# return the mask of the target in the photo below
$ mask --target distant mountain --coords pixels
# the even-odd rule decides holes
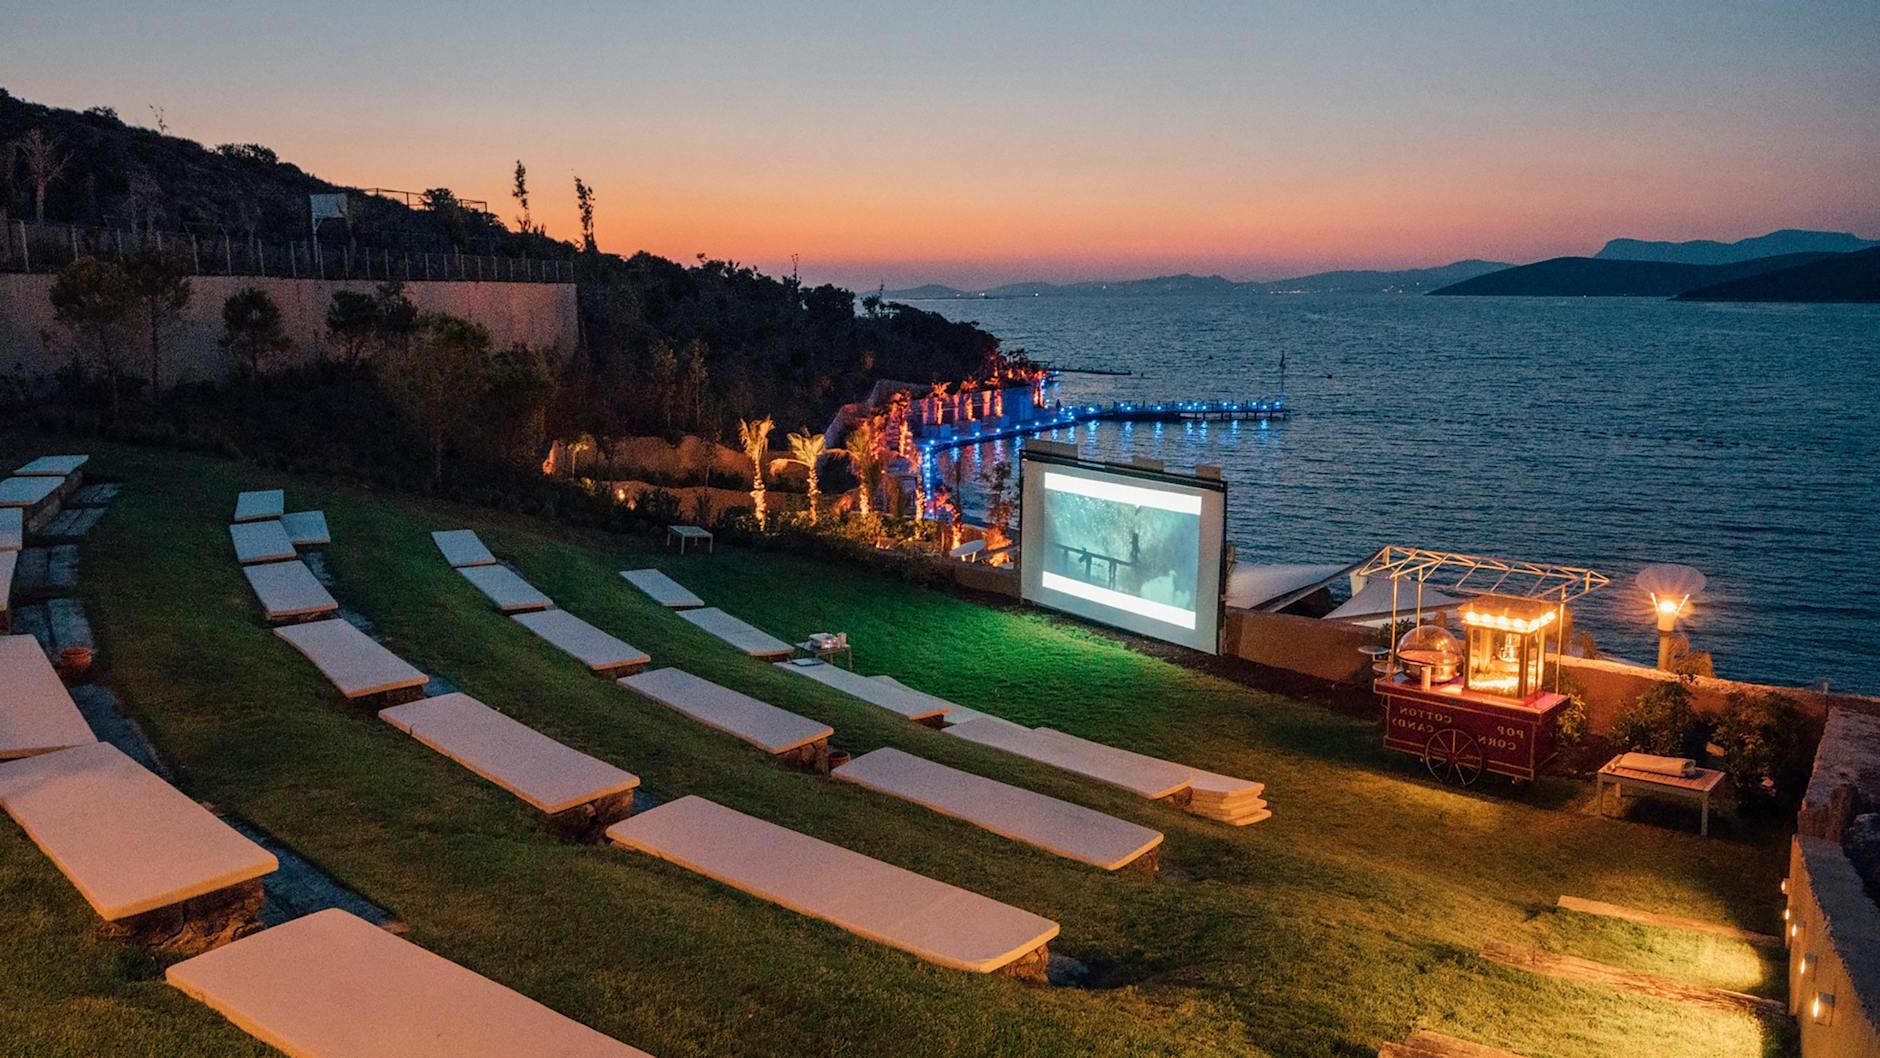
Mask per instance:
[[[1344,293],[1363,294],[1386,293],[1419,293],[1511,267],[1505,263],[1472,259],[1430,268],[1389,271],[1369,270],[1349,270],[1325,272],[1301,277],[1243,285],[1268,293]]]
[[[1840,255],[1802,252],[1722,265],[1707,265],[1569,257],[1557,258],[1483,275],[1430,292],[1433,296],[1454,295],[1580,297],[1672,297],[1690,290],[1758,274],[1783,270]]]
[[[1431,268],[1392,271],[1360,270],[1332,271],[1283,280],[1235,282],[1218,275],[1202,276],[1183,274],[1135,280],[1082,282],[1066,284],[1031,282],[1008,284],[977,291],[965,291],[938,283],[885,292],[890,300],[982,299],[1001,298],[1166,296],[1244,293],[1263,294],[1310,293],[1421,293],[1429,289],[1509,267],[1503,263],[1469,260]]]
[[[1801,253],[1846,253],[1880,247],[1880,242],[1861,239],[1851,233],[1785,229],[1765,235],[1729,243],[1707,240],[1679,242],[1647,241],[1625,238],[1610,240],[1594,257],[1600,260],[1629,260],[1704,265],[1730,264],[1781,255]]]
[[[885,291],[884,298],[892,300],[938,300],[964,298],[977,296],[965,291],[941,284],[927,284],[900,290]]]
[[[1880,302],[1880,248],[1835,255],[1798,266],[1718,283],[1678,294],[1678,300],[1816,302]]]

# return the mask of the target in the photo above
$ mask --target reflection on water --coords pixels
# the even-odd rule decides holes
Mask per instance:
[[[1228,478],[1228,533],[1244,558],[1256,561],[1350,561],[1392,542],[1594,567],[1615,581],[1576,606],[1579,622],[1608,653],[1648,661],[1656,654],[1651,613],[1630,578],[1651,562],[1688,562],[1711,578],[1689,628],[1695,646],[1715,652],[1719,674],[1880,692],[1879,589],[1866,553],[1880,536],[1880,306],[1717,305],[1632,299],[1527,299],[1237,296],[926,302],[921,306],[980,323],[1044,360],[1137,370],[1135,377],[1064,376],[1062,400],[1249,399],[1274,392],[1280,353],[1287,355],[1293,418],[1284,423],[1094,424],[1047,434],[1103,459],[1161,458],[1173,469],[1218,462]],[[975,478],[986,461],[1013,457],[1015,442],[987,443],[938,460],[937,475],[961,484],[969,512],[984,509]]]

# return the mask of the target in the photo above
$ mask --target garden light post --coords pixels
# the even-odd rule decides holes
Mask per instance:
[[[1637,575],[1636,583],[1649,596],[1658,629],[1657,669],[1669,671],[1672,665],[1673,649],[1678,622],[1689,614],[1692,597],[1702,590],[1706,582],[1705,575],[1690,567],[1676,564],[1662,564],[1646,567]]]

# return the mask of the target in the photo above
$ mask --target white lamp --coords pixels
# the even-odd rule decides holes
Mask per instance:
[[[1706,584],[1706,576],[1691,567],[1677,564],[1658,564],[1641,569],[1635,581],[1649,596],[1656,619],[1659,634],[1658,669],[1669,670],[1671,662],[1673,637],[1676,631],[1678,621],[1689,614],[1691,600]]]

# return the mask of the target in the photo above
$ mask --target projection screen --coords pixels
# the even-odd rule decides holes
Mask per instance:
[[[1119,465],[1093,462],[1028,446],[1022,455],[1021,594],[1028,601],[1101,623],[1211,653],[1218,653],[1225,500],[1224,482]]]

